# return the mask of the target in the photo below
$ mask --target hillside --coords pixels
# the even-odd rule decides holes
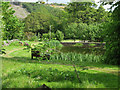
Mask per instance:
[[[53,5],[49,5],[52,7],[56,8],[60,8],[62,10],[67,6],[63,6]]]
[[[31,13],[27,12],[28,11],[20,6],[15,5],[11,4],[11,8],[12,6],[13,10],[15,10],[15,11],[14,15],[21,19],[26,18],[24,17],[28,17],[26,16]]]
[[[38,12],[38,11],[42,13],[47,13],[45,14],[50,13],[48,14],[52,13],[50,14],[55,14],[56,17],[56,12],[62,12],[61,9],[62,11],[65,7],[66,6],[52,5],[45,5],[33,3],[22,3],[22,5],[19,5],[11,4],[11,8],[12,6],[13,10],[15,10],[15,11],[14,15],[21,19],[23,19],[32,12]]]

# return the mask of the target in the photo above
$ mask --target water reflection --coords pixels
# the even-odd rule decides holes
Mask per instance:
[[[74,52],[84,54],[91,54],[100,55],[104,54],[105,50],[103,47],[87,47],[73,46],[63,46],[61,50],[61,52],[66,53],[70,52]]]

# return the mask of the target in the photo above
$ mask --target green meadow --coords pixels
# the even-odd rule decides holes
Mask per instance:
[[[75,70],[73,66],[73,63],[68,60],[59,60],[55,59],[45,60],[40,60],[36,58],[35,57],[32,61],[31,58],[31,53],[26,50],[24,50],[22,49],[26,46],[6,46],[5,48],[7,54],[3,55],[2,58],[2,87],[5,88],[14,88],[12,87],[19,88],[38,88],[42,85],[44,84],[51,88],[117,88],[118,86],[118,67],[115,65],[108,65],[100,63],[87,62],[75,63],[75,65],[77,72],[78,76],[82,83],[80,83],[77,77]]]

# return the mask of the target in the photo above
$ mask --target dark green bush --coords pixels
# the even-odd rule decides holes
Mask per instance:
[[[54,47],[59,50],[61,49],[63,45],[57,40],[50,40],[49,42],[45,42],[49,45],[50,48]]]
[[[31,37],[29,41],[38,41],[38,37],[35,35],[32,37]]]
[[[53,32],[51,33],[44,33],[42,36],[43,39],[55,39],[56,38],[54,33]]]
[[[64,39],[64,35],[61,31],[57,30],[56,34],[57,40],[62,41]]]

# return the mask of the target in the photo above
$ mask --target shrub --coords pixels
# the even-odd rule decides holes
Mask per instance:
[[[53,54],[51,53],[55,53],[59,51],[59,50],[62,46],[62,44],[60,44],[60,42],[56,40],[52,40],[50,41],[43,41],[43,42],[36,45],[32,45],[32,46],[28,44],[26,46],[28,47],[23,49],[26,50],[27,48],[30,52],[31,50],[32,56],[32,57],[37,55],[34,55],[38,53],[37,58],[39,56],[41,60],[41,56],[43,59],[46,54],[47,56]]]
[[[56,38],[55,33],[52,32],[50,36],[50,32],[49,34],[49,38],[54,39]]]
[[[54,39],[55,38],[55,34],[53,33],[50,34],[50,32],[48,33],[44,33],[42,37],[44,39],[51,39],[49,38]]]
[[[31,39],[34,35],[34,33],[30,32],[25,32],[24,37],[25,40],[31,40]]]
[[[48,33],[44,33],[42,36],[43,39],[48,39],[49,38],[49,34]]]
[[[64,39],[64,35],[61,31],[57,30],[56,34],[57,40],[62,41]]]
[[[48,42],[44,42],[48,44],[50,48],[54,47],[58,50],[60,50],[63,45],[57,40],[51,40]]]
[[[38,37],[35,35],[32,37],[31,37],[29,41],[38,41]]]

